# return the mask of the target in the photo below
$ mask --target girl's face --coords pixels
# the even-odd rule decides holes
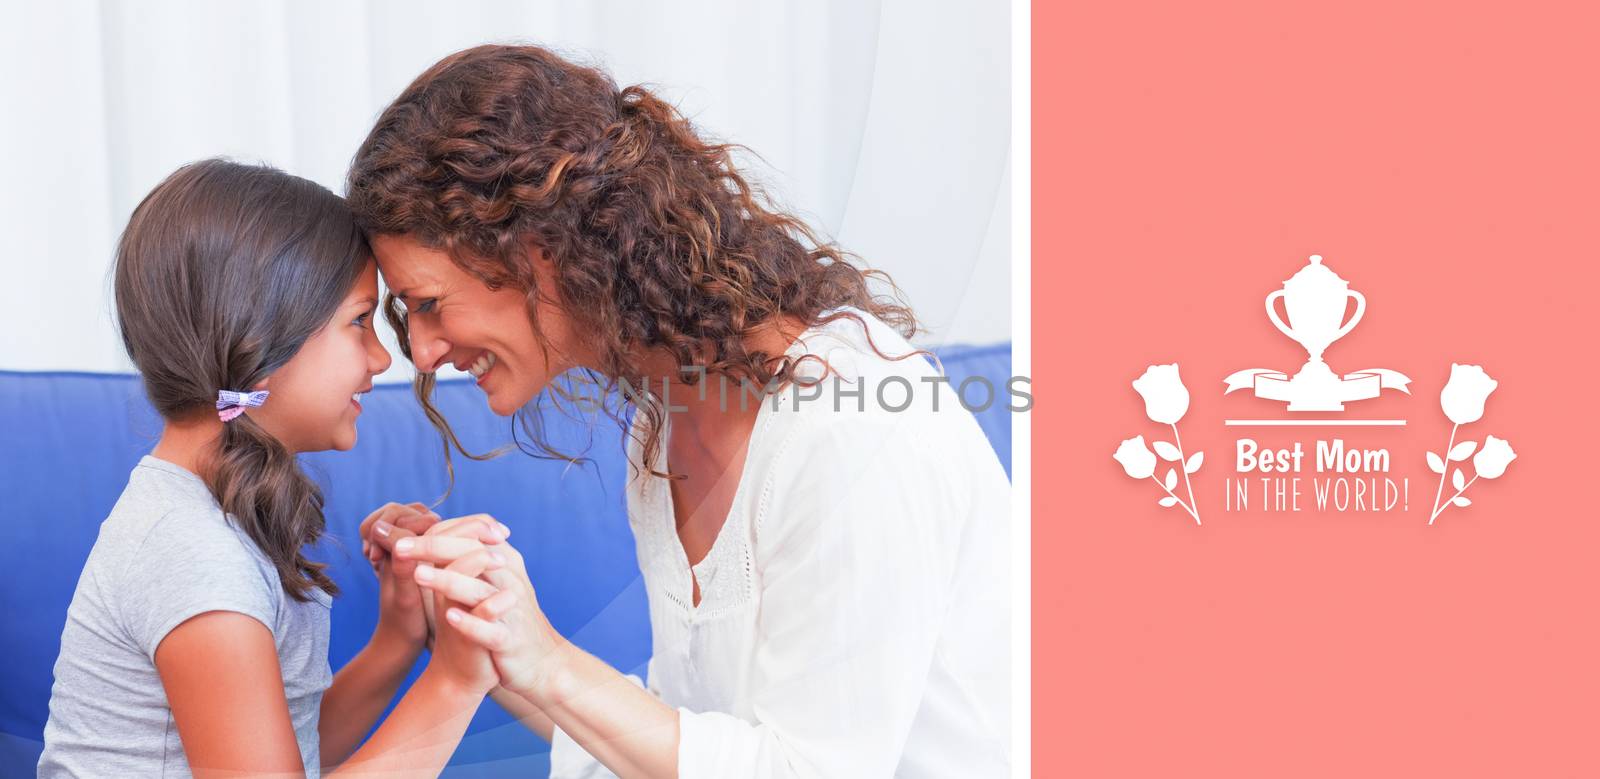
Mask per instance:
[[[508,417],[539,394],[555,376],[574,367],[570,321],[554,302],[536,306],[539,326],[550,346],[548,360],[530,321],[525,291],[508,288],[494,290],[454,264],[445,252],[431,249],[406,236],[379,236],[372,239],[372,246],[387,286],[405,307],[412,358],[419,372],[431,374],[447,363],[473,376],[495,414]],[[535,272],[542,290],[553,289],[547,260],[535,256]]]
[[[267,389],[271,393],[264,406],[250,410],[251,417],[293,452],[352,449],[357,439],[356,420],[362,409],[356,396],[371,389],[373,378],[388,368],[392,359],[378,339],[373,326],[378,299],[376,265],[370,261],[331,319],[285,364],[255,389]]]

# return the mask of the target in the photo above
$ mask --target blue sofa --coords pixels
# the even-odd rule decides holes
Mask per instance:
[[[32,777],[40,749],[61,629],[83,563],[134,462],[151,449],[161,429],[136,376],[80,373],[27,373],[0,371],[0,605],[0,777]],[[445,516],[488,511],[514,528],[513,544],[524,554],[542,605],[557,630],[618,669],[642,675],[651,647],[645,595],[621,496],[626,473],[619,429],[603,420],[592,425],[555,414],[546,422],[550,438],[562,451],[587,451],[592,463],[578,467],[513,453],[482,463],[455,456],[456,488],[437,510]],[[329,564],[342,593],[332,611],[331,664],[337,669],[363,646],[376,622],[376,581],[361,557],[356,525],[370,510],[388,500],[433,502],[444,490],[446,480],[439,440],[404,384],[377,387],[364,404],[359,444],[352,452],[306,455],[306,467],[325,484],[330,536],[316,554]],[[445,776],[542,776],[548,772],[548,745],[487,701],[473,721]],[[1003,384],[1010,375],[1010,346],[941,348],[939,355],[953,385],[970,376],[984,376],[1000,391],[996,404],[976,416],[1009,474],[1011,431]],[[490,414],[478,390],[465,380],[441,382],[435,397],[467,447],[485,451],[510,440],[510,421]]]

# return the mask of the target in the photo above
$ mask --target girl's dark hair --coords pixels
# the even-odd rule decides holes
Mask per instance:
[[[115,299],[121,336],[155,409],[168,421],[214,413],[219,389],[248,391],[287,362],[330,319],[363,270],[371,252],[343,200],[316,183],[271,168],[211,159],[182,167],[157,186],[135,210],[116,250]],[[300,468],[294,454],[246,414],[224,424],[218,448],[199,474],[220,505],[276,567],[286,594],[304,602],[313,587],[335,595],[338,589],[321,565],[305,558],[302,547],[317,541],[325,527],[322,491]]]
[[[778,210],[734,168],[730,145],[703,142],[680,112],[640,85],[620,90],[602,70],[575,64],[539,46],[485,45],[451,55],[424,72],[385,110],[355,156],[346,194],[361,226],[371,235],[404,235],[448,254],[454,263],[493,289],[508,286],[525,292],[530,319],[542,344],[534,309],[540,299],[529,251],[535,249],[550,257],[555,273],[554,295],[597,359],[591,380],[609,394],[620,379],[641,377],[640,357],[664,349],[681,365],[765,388],[795,380],[795,361],[745,346],[757,329],[791,317],[812,326],[842,318],[866,321],[841,306],[860,308],[910,337],[918,330],[913,312],[894,297],[874,297],[867,280],[882,273],[855,268],[846,252],[819,239],[801,220]],[[654,463],[663,411],[658,398],[645,393],[631,398],[645,415],[643,463]],[[418,375],[416,393],[445,439],[469,457],[429,401],[433,376]],[[536,402],[522,414],[524,428],[543,455],[572,460],[544,443]],[[404,315],[391,295],[383,306],[409,359]],[[553,384],[557,402],[573,399]]]

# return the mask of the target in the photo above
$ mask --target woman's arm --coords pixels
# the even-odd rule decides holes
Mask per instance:
[[[521,696],[502,684],[490,694],[492,700],[528,729],[546,741],[555,743],[555,721],[525,697]],[[642,682],[629,677],[622,677],[640,690],[645,688]],[[662,700],[646,689],[645,693],[657,701]],[[602,663],[607,671],[611,667]],[[573,737],[572,733],[566,733],[566,737]]]
[[[680,735],[679,712],[601,660],[565,640],[555,657],[550,658],[552,671],[541,686],[516,691],[591,756],[621,777],[646,777],[665,779],[678,778]]]
[[[530,730],[548,742],[553,740],[553,721],[530,701],[522,696],[508,689],[502,685],[495,688],[490,694],[490,698]]]

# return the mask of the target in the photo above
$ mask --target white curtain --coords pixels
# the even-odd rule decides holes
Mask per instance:
[[[9,165],[0,194],[0,231],[5,237],[0,295],[0,369],[120,371],[129,368],[112,324],[108,274],[114,243],[138,199],[185,161],[218,155],[267,162],[342,192],[346,165],[380,110],[416,75],[447,53],[484,42],[535,42],[608,69],[620,85],[646,82],[674,102],[708,135],[747,145],[760,157],[746,164],[783,204],[895,279],[931,330],[924,344],[983,343],[1009,339],[1009,23],[1006,4],[964,0],[845,0],[545,3],[465,2],[101,2],[66,0],[0,9],[0,146]],[[397,365],[386,379],[406,379],[409,369]]]

